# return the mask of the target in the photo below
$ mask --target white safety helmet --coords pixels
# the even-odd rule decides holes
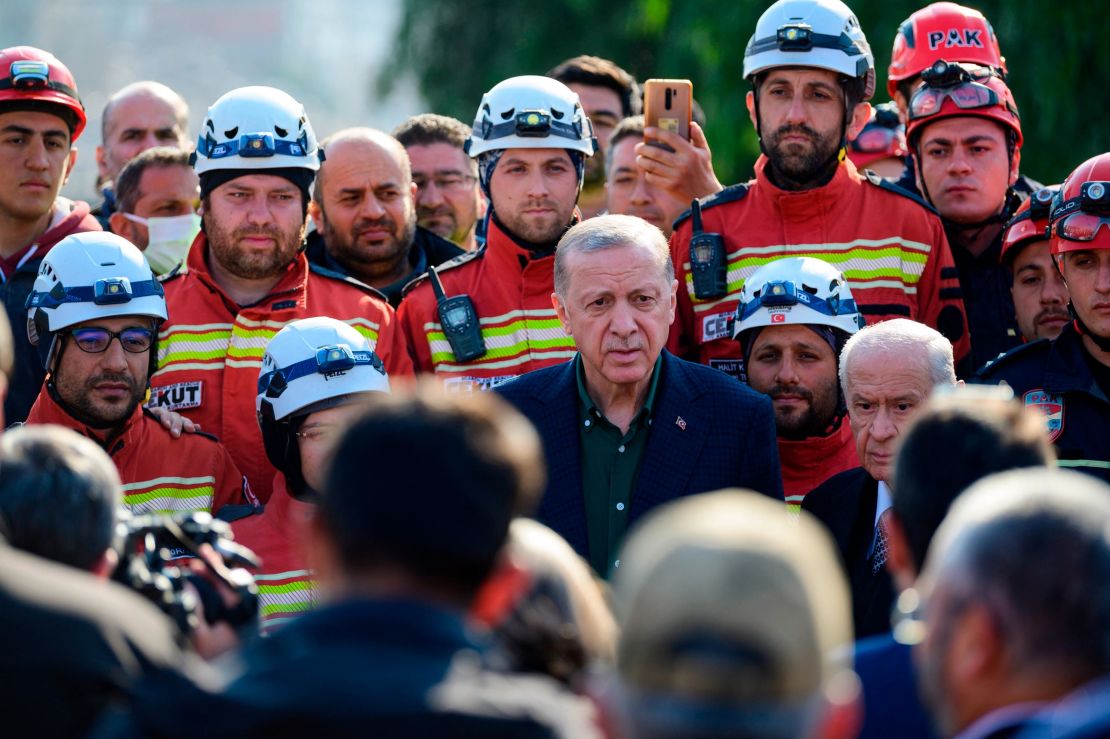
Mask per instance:
[[[592,126],[581,105],[577,94],[561,82],[544,76],[527,75],[510,78],[497,84],[484,95],[475,117],[471,136],[464,145],[466,151],[472,159],[488,151],[516,148],[563,148],[581,152],[586,156],[592,156],[598,148]]]
[[[44,367],[48,369],[55,349],[56,332],[90,320],[126,316],[145,316],[161,322],[168,318],[163,290],[140,250],[126,239],[109,232],[95,231],[70,235],[54,246],[43,259],[27,302],[27,332],[30,342],[37,347]]]
[[[838,329],[850,335],[856,333],[865,324],[847,283],[839,271],[829,263],[814,257],[795,257],[775,260],[761,267],[746,280],[741,291],[733,335],[738,340],[742,333],[755,328],[793,324],[826,326]]]
[[[271,463],[285,475],[289,492],[298,499],[313,500],[313,495],[303,477],[296,432],[307,415],[328,408],[349,404],[372,392],[390,392],[390,386],[383,364],[362,334],[348,324],[330,317],[312,317],[291,322],[281,329],[267,345],[259,377],[256,410],[266,452]]]
[[[257,170],[287,168],[299,168],[314,171],[319,170],[321,154],[315,134],[302,105],[282,90],[264,86],[249,86],[235,89],[223,95],[209,108],[200,132],[194,156],[194,166],[198,175],[217,170]]]
[[[772,68],[792,66],[825,69],[863,82],[863,100],[870,100],[875,89],[876,74],[873,54],[857,19],[849,7],[839,0],[778,0],[763,13],[745,50],[743,72],[745,78],[752,81],[755,75]]]

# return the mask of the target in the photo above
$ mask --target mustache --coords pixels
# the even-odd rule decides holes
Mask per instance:
[[[1048,308],[1037,313],[1033,321],[1038,323],[1050,317],[1058,317],[1066,320],[1070,320],[1071,316],[1066,310],[1052,308]]]
[[[788,388],[781,385],[774,385],[767,394],[773,399],[776,399],[786,395],[797,396],[812,404],[813,400],[813,393],[807,389],[802,387],[792,387]]]
[[[627,339],[611,339],[604,344],[603,351],[628,351],[641,350],[644,348],[642,342],[638,341],[631,341]]]
[[[282,238],[282,233],[276,226],[266,226],[262,227],[254,226],[244,226],[233,231],[233,239],[239,239],[251,236],[263,236],[275,239],[280,242]]]
[[[102,383],[114,383],[125,384],[134,392],[137,388],[137,380],[128,374],[104,373],[90,377],[87,383],[87,387],[94,387]]]
[[[433,217],[450,216],[454,214],[450,207],[445,205],[436,207],[430,207],[418,205],[416,209],[417,216],[421,218],[426,217]]]
[[[792,125],[792,123],[781,127],[776,130],[774,135],[775,141],[780,140],[783,136],[791,134],[799,134],[804,135],[816,141],[820,136],[815,130],[803,124]]]

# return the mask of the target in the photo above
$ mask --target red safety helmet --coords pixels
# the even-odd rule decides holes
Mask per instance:
[[[989,68],[939,60],[922,73],[922,81],[915,89],[908,102],[906,135],[911,148],[916,148],[916,141],[925,125],[946,118],[960,116],[982,117],[996,121],[1015,134],[1015,147],[1021,147],[1023,140],[1018,109],[1011,91],[1004,81]]]
[[[1059,184],[1040,188],[1021,203],[1006,226],[1004,231],[1000,257],[1001,264],[1010,265],[1022,247],[1033,241],[1048,239],[1049,216],[1052,204],[1056,194],[1060,188]]]
[[[912,78],[932,66],[938,59],[975,64],[994,68],[1004,77],[1007,71],[996,36],[990,24],[981,12],[952,2],[937,2],[918,10],[903,22],[896,33],[888,75],[887,88],[891,98],[895,96],[898,82]]]
[[[1079,165],[1064,181],[1052,204],[1050,216],[1050,249],[1053,256],[1072,251],[1095,249],[1110,249],[1110,153],[1104,153],[1091,158]],[[1103,238],[1097,238],[1103,232]]]
[[[57,112],[71,127],[71,142],[76,141],[84,129],[87,121],[84,107],[80,100],[75,80],[69,69],[50,53],[31,46],[18,46],[0,50],[0,98],[0,112],[20,108],[15,103],[30,103],[26,108],[37,109],[39,103],[62,108]]]

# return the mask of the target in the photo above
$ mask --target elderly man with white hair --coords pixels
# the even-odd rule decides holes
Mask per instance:
[[[894,587],[884,567],[886,556],[885,520],[891,505],[890,487],[894,460],[901,431],[938,386],[956,386],[952,344],[932,327],[906,319],[894,319],[864,328],[847,341],[840,356],[839,377],[861,466],[834,476],[806,496],[802,506],[825,524],[836,542],[852,588],[854,620],[857,638],[889,631],[889,611],[894,599]]]

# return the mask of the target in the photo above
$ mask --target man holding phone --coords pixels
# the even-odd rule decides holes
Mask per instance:
[[[731,326],[743,282],[759,267],[780,257],[817,257],[829,262],[842,271],[868,323],[898,317],[909,318],[936,328],[955,345],[957,358],[968,355],[969,345],[966,319],[953,259],[940,221],[920,200],[876,177],[861,173],[844,156],[846,144],[868,123],[875,82],[874,58],[855,15],[839,0],[779,0],[763,14],[745,51],[744,72],[752,87],[746,101],[763,153],[755,165],[755,181],[728,188],[692,208],[690,215],[678,223],[670,242],[681,285],[678,294],[678,313],[667,348],[740,377],[743,358]]]

